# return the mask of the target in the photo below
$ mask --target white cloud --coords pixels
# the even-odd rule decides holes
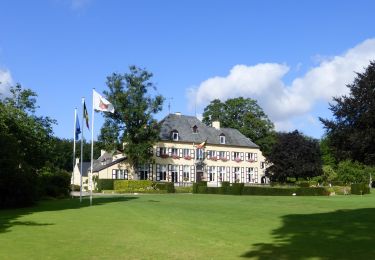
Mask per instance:
[[[260,105],[275,123],[277,130],[293,130],[293,125],[291,119],[297,116],[307,115],[318,101],[330,101],[332,97],[348,93],[348,89],[346,85],[352,82],[355,76],[355,72],[361,72],[369,65],[369,61],[375,59],[375,39],[368,39],[341,55],[329,58],[323,58],[317,66],[312,68],[301,77],[295,78],[290,85],[285,84],[282,77],[287,74],[290,68],[286,64],[268,63],[258,64],[253,66],[239,65],[234,66],[226,77],[213,77],[202,82],[197,88],[188,90],[189,103],[194,105],[194,98],[198,107],[202,108],[215,98],[225,101],[226,99],[240,96],[252,98],[258,100]]]
[[[9,91],[10,85],[14,84],[9,70],[4,70],[0,69],[0,98],[6,97],[9,93]]]
[[[71,0],[71,7],[73,10],[77,10],[82,9],[86,7],[90,4],[91,0]]]

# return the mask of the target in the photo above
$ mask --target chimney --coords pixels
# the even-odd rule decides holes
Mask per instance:
[[[101,155],[99,156],[102,156],[106,151],[105,150],[101,150]]]
[[[220,130],[220,121],[213,121],[212,123],[212,127],[217,128],[215,129]]]

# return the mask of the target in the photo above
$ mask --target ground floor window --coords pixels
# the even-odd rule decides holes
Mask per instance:
[[[178,166],[176,165],[171,165],[171,182],[178,182]]]
[[[254,183],[255,182],[254,177],[254,168],[250,167],[251,168],[246,168],[246,181],[252,183]]]
[[[217,177],[219,182],[220,182],[224,181],[225,167],[223,166],[219,166],[221,167],[217,167]]]
[[[213,182],[211,181],[215,181],[215,179],[216,167],[214,166],[209,166],[208,169],[208,181]]]
[[[127,180],[128,178],[128,171],[126,170],[113,169],[112,172],[112,179],[123,179]]]
[[[184,165],[183,168],[183,181],[189,181],[190,175],[190,166],[188,165]]]
[[[167,179],[167,165],[157,165],[157,180],[164,181]]]
[[[148,180],[149,178],[149,169],[148,165],[142,165],[138,167],[138,171],[139,179],[142,180]]]

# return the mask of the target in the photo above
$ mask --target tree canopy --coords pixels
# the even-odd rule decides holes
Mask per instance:
[[[322,165],[319,145],[318,141],[303,135],[296,130],[296,131],[289,133],[278,133],[277,136],[276,141],[268,157],[268,161],[272,164],[266,171],[267,174],[273,181],[286,182],[288,177],[308,179],[322,174]]]
[[[238,130],[247,137],[260,146],[262,151],[266,156],[269,152],[274,142],[275,138],[274,126],[262,109],[257,103],[257,101],[249,98],[240,97],[226,100],[224,103],[217,99],[213,100],[204,110],[202,121],[209,126],[214,121],[220,121],[222,127],[227,127],[234,128]]]
[[[156,89],[155,85],[151,80],[153,75],[146,70],[133,66],[129,67],[130,72],[122,74],[113,73],[111,76],[107,77],[107,82],[108,90],[103,93],[113,105],[116,111],[112,114],[105,114],[105,122],[101,130],[99,139],[107,150],[120,149],[124,148],[124,152],[133,166],[150,162],[152,155],[152,149],[153,145],[158,139],[159,129],[156,121],[152,116],[158,112],[161,111],[164,99],[161,95],[156,95],[152,96],[149,92]]]
[[[0,167],[0,208],[5,207],[24,206],[29,205],[37,199],[39,189],[37,180],[39,171],[44,167],[49,159],[51,145],[52,127],[55,121],[47,117],[39,117],[34,114],[36,107],[36,93],[28,89],[23,89],[19,84],[10,89],[12,96],[4,99],[0,100]]]
[[[371,165],[375,165],[375,61],[371,61],[364,73],[358,73],[352,84],[346,85],[349,89],[349,94],[333,98],[333,103],[329,105],[333,115],[333,119],[320,119],[326,129],[327,135],[330,141],[329,144],[335,156],[337,161],[349,159]]]

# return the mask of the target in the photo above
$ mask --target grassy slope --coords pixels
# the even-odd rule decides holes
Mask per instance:
[[[140,259],[229,259],[240,257],[247,257],[263,259],[301,259],[305,258],[326,259],[358,259],[371,258],[375,253],[375,195],[359,196],[313,197],[274,197],[173,194],[171,195],[155,195],[125,196],[110,198],[95,198],[95,206],[89,207],[87,199],[81,206],[78,200],[46,201],[34,208],[0,211],[0,259],[50,258],[69,259],[75,258],[86,259],[117,259],[121,258]]]

